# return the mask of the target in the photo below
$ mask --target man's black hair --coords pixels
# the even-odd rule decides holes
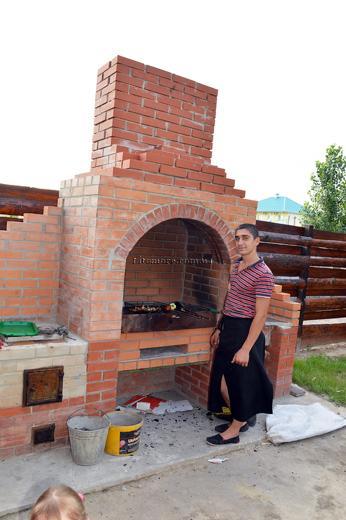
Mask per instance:
[[[249,223],[245,223],[240,225],[236,228],[235,233],[240,230],[243,229],[244,229],[248,230],[253,237],[255,239],[259,237],[259,233],[255,225]]]

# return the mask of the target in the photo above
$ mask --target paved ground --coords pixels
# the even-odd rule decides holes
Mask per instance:
[[[276,520],[323,520],[346,517],[346,428],[324,436],[277,447],[266,443],[262,418],[257,426],[244,434],[240,445],[213,449],[203,442],[216,423],[210,423],[202,411],[195,410],[182,415],[174,414],[163,417],[158,421],[148,420],[137,456],[128,458],[106,456],[98,466],[84,467],[74,465],[67,450],[56,450],[43,454],[11,459],[0,464],[0,481],[2,514],[6,520],[21,520],[28,517],[26,512],[6,516],[6,509],[14,511],[29,505],[50,483],[64,482],[87,494],[86,501],[90,519],[183,520],[259,520],[263,519]],[[303,398],[285,397],[284,402],[304,404],[318,401],[335,410],[333,405],[308,392]],[[207,462],[209,457],[221,454],[230,458],[222,464],[215,465]],[[346,416],[346,409],[338,408],[339,412]]]
[[[217,465],[202,461],[186,467],[180,467],[168,473],[116,488],[103,493],[90,494],[87,498],[87,507],[91,519],[111,520],[116,518],[150,520],[252,520],[325,520],[346,517],[346,429],[321,437],[279,447],[271,445],[262,445],[231,453],[228,461]]]
[[[113,520],[117,519],[138,520],[310,520],[330,520],[346,518],[346,462],[345,458],[346,438],[346,428],[325,436],[277,447],[270,444],[248,447],[244,450],[228,453],[230,459],[219,465],[208,463],[206,459],[187,465],[182,465],[155,476],[112,488],[104,492],[90,493],[86,498],[86,504],[90,519]],[[27,513],[5,516],[6,520],[17,520],[27,518]]]

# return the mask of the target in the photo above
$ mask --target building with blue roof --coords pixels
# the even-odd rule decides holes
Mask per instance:
[[[287,197],[277,194],[273,197],[270,197],[259,201],[257,211],[257,219],[262,220],[292,225],[301,225],[299,218],[299,213],[302,208],[302,205]]]

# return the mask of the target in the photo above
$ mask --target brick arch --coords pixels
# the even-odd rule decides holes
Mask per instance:
[[[121,261],[125,261],[129,253],[140,239],[153,227],[165,221],[178,218],[195,220],[208,226],[214,230],[217,235],[222,241],[230,258],[234,255],[234,235],[232,230],[229,226],[216,212],[201,206],[190,204],[168,204],[159,207],[143,215],[140,220],[132,225],[110,256],[109,262],[110,268],[114,260]]]

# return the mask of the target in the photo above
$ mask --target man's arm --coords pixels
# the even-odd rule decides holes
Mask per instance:
[[[258,297],[256,299],[256,313],[252,323],[246,340],[239,351],[233,356],[232,362],[246,367],[249,361],[249,354],[251,349],[258,338],[264,326],[266,318],[268,313],[270,302],[270,298]]]

